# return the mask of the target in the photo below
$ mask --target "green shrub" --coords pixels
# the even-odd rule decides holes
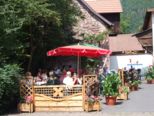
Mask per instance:
[[[119,93],[119,87],[121,83],[120,78],[118,73],[112,72],[109,74],[108,73],[106,77],[105,78],[103,84],[102,82],[103,90],[103,94],[106,96],[117,96]]]
[[[128,82],[131,84],[129,85],[136,86],[138,85],[141,84],[141,81],[139,80],[135,80]]]
[[[145,75],[146,77],[146,79],[152,79],[150,80],[154,79],[154,66],[152,66],[148,68],[148,70]]]
[[[0,114],[7,113],[11,108],[15,108],[16,105],[19,98],[20,98],[19,93],[19,80],[21,76],[21,71],[22,71],[20,67],[16,64],[11,64],[13,65],[5,65],[2,67],[0,67]]]

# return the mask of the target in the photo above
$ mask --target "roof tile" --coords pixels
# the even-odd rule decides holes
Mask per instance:
[[[142,46],[138,40],[135,36],[132,36],[132,34],[120,34],[116,36],[110,36],[109,39],[109,49],[113,52],[128,51],[142,51],[144,50]]]
[[[98,13],[118,13],[122,12],[122,6],[120,0],[85,0],[89,5],[90,6]]]

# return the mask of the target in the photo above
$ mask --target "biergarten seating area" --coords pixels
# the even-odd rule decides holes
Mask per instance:
[[[23,99],[19,105],[19,110],[20,112],[24,112],[29,111],[27,112],[40,111],[85,111],[83,110],[88,111],[97,110],[97,111],[101,110],[101,105],[100,105],[98,97],[99,97],[99,91],[98,84],[96,84],[97,80],[97,76],[95,75],[84,75],[82,83],[84,84],[80,85],[79,84],[70,86],[68,85],[34,85],[34,83],[30,85],[27,85],[26,80],[21,80],[20,85],[20,94]],[[90,99],[88,98],[93,97],[93,100],[97,99],[95,100],[97,101],[89,101]],[[90,105],[89,107],[89,103],[91,103]],[[29,82],[31,80],[30,78]]]
[[[56,82],[56,79],[61,77],[55,77],[53,76],[55,72],[53,71],[49,72],[51,75],[48,77],[46,73],[46,79],[47,79],[45,83],[37,83],[42,81],[36,81],[37,77],[33,77],[32,78],[31,73],[27,72],[25,77],[20,82],[20,92],[21,100],[18,106],[18,110],[21,112],[27,112],[48,111],[97,111],[101,111],[103,107],[103,105],[101,102],[102,99],[105,99],[107,105],[116,105],[116,101],[119,100],[128,100],[130,92],[139,90],[139,86],[141,82],[140,74],[139,71],[133,68],[128,69],[130,70],[120,69],[116,72],[114,71],[108,72],[105,76],[105,74],[100,75],[100,71],[96,74],[91,74],[89,75],[83,74],[82,77],[78,77],[75,72],[75,78],[74,76],[74,72],[72,74],[70,70],[67,70],[65,77],[62,79],[60,84],[60,80]],[[72,80],[81,78],[81,82],[76,82],[76,81],[71,85],[66,85],[68,84],[63,82],[67,76],[71,76]],[[153,67],[149,67],[147,74],[150,72]],[[54,82],[49,83],[50,79]],[[39,75],[41,70],[38,71]],[[100,76],[104,76],[103,78]],[[102,78],[101,82],[100,78]]]

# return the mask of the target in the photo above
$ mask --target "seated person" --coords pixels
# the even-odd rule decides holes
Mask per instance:
[[[29,86],[32,86],[33,84],[33,78],[31,74],[31,72],[26,72],[25,78],[25,82],[24,83]]]
[[[38,85],[43,85],[47,83],[48,77],[46,71],[44,71],[46,70],[42,71],[41,75],[40,75],[36,77],[36,81],[35,84]]]
[[[60,84],[62,84],[64,79],[66,76],[67,71],[65,70],[67,69],[63,68],[62,73],[59,80],[60,82]]]
[[[80,84],[81,86],[82,82],[82,78],[79,78],[76,73],[74,73],[72,79],[73,77],[74,84]]]
[[[47,85],[55,85],[55,80],[56,82],[57,77],[49,77],[48,82],[47,80]]]
[[[57,79],[55,76],[53,71],[50,71],[49,74],[49,78],[47,82],[47,85],[54,85],[55,83],[56,78]]]
[[[71,72],[69,70],[66,74],[66,76],[63,81],[63,85],[64,84],[69,88],[67,89],[71,89],[71,88],[74,84],[73,78],[71,76]]]
[[[37,76],[35,78],[35,82],[41,82],[42,81],[41,77]]]
[[[42,81],[47,82],[48,78],[46,70],[43,70],[41,77],[42,77]]]

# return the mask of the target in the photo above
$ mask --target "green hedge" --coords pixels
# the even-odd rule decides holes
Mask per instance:
[[[19,100],[19,80],[21,77],[21,73],[22,71],[20,67],[18,67],[20,66],[16,64],[13,64],[9,65],[5,65],[1,67],[0,68],[0,114],[8,113],[12,108],[16,108],[18,100]]]

